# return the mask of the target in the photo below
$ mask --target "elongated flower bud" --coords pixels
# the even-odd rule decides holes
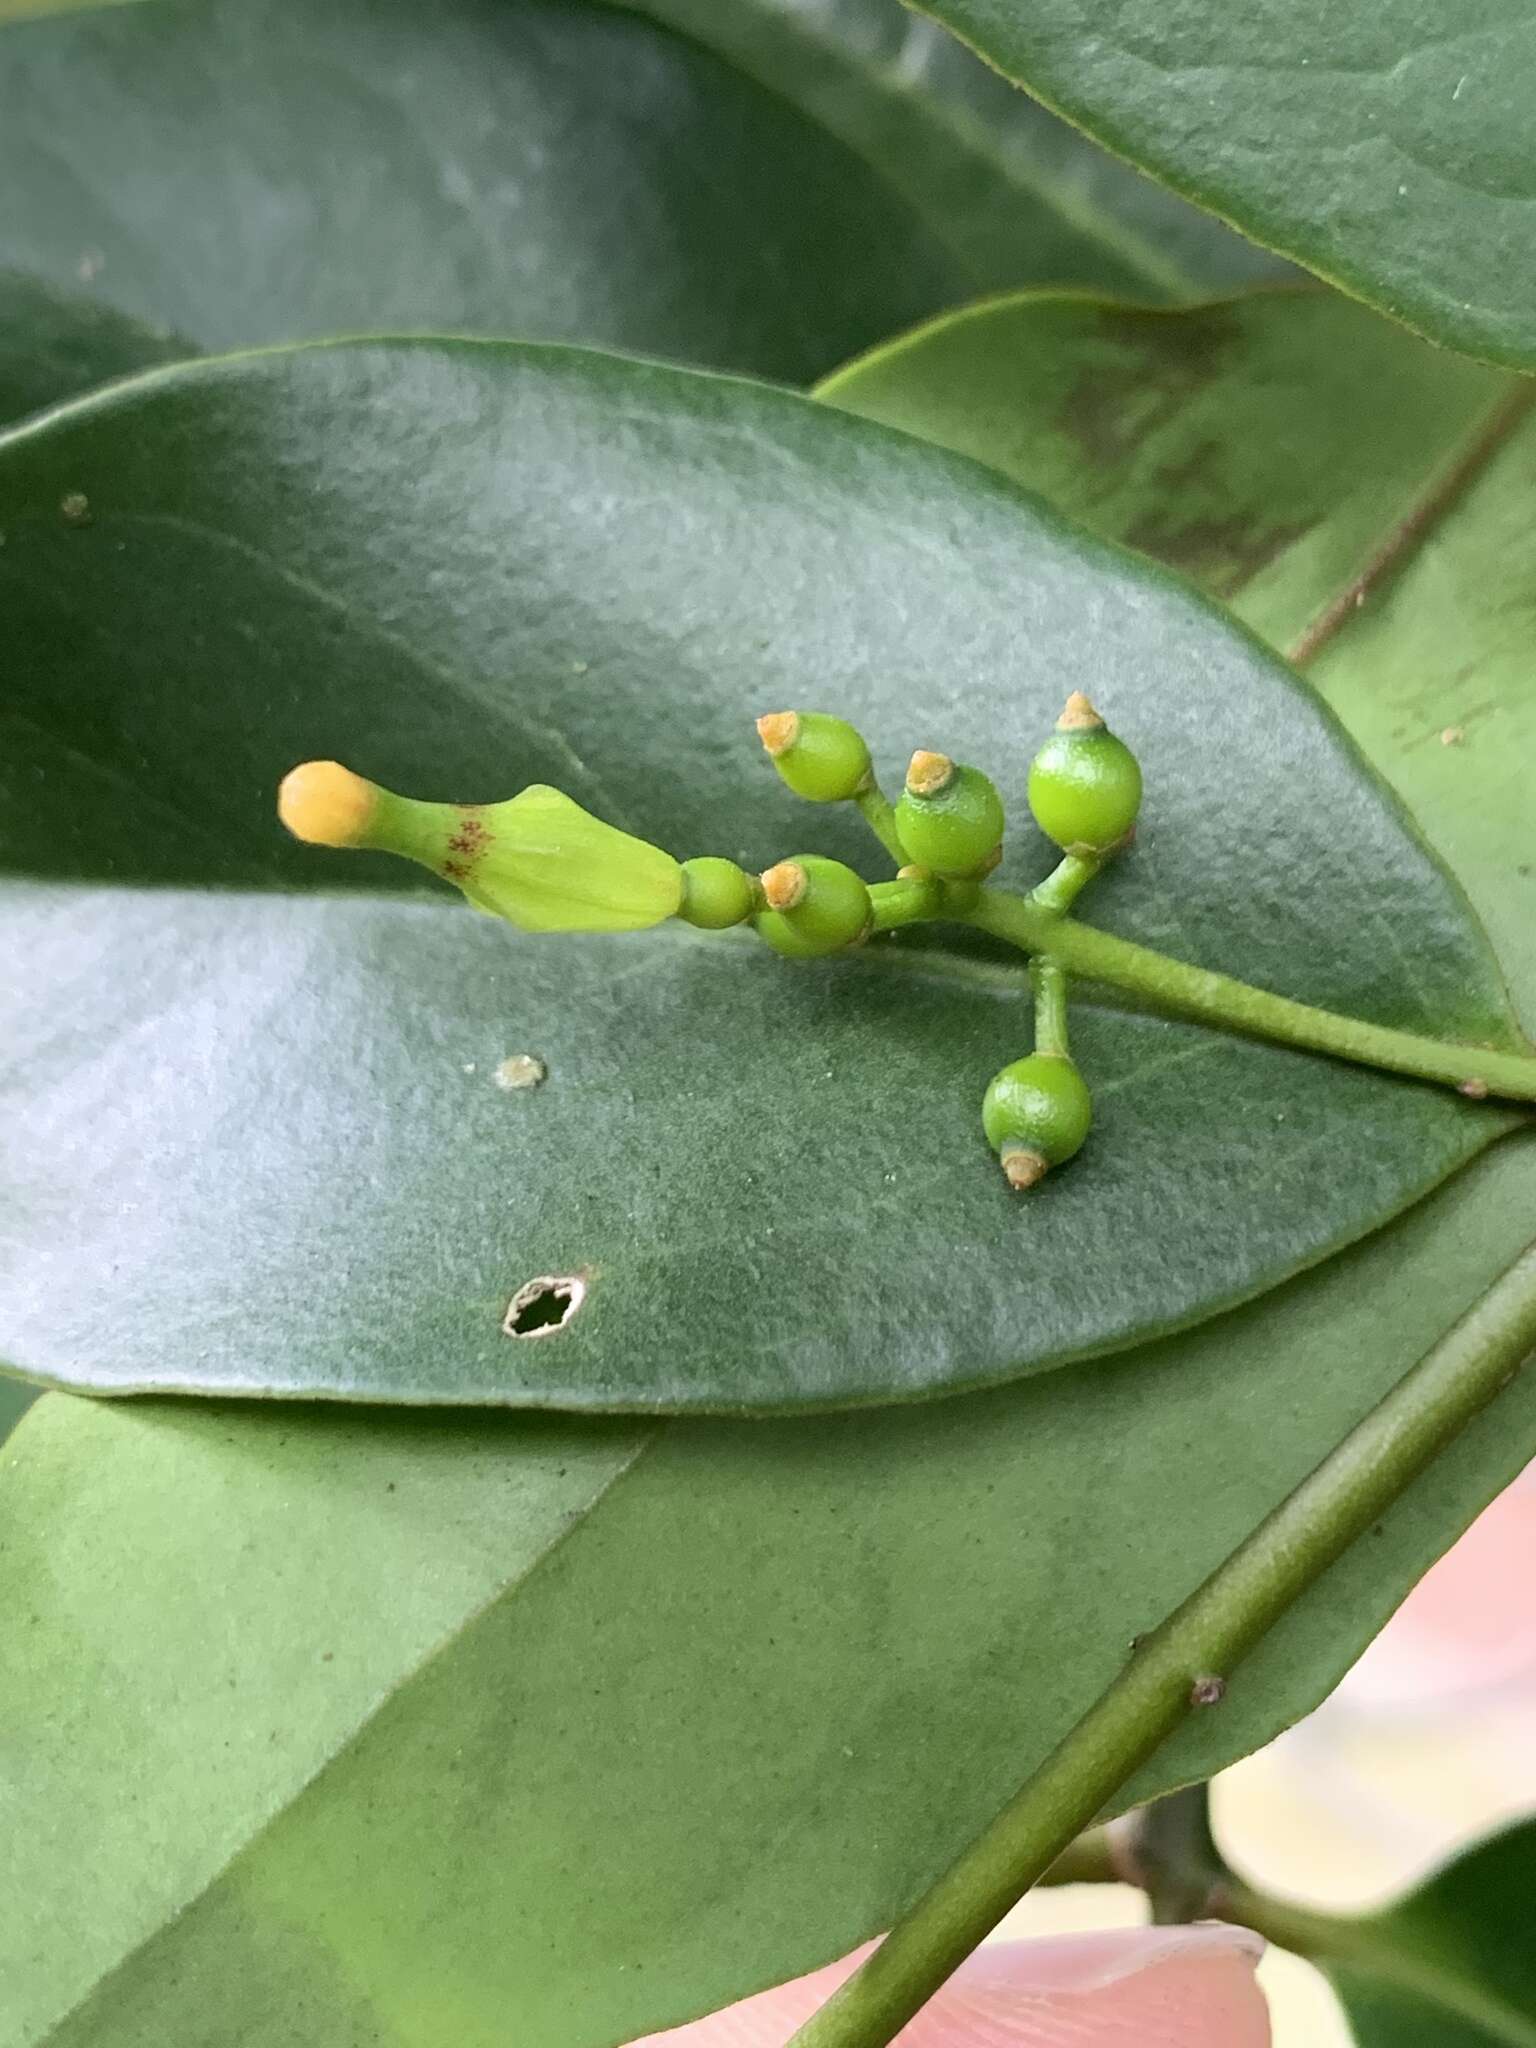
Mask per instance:
[[[1020,1191],[1034,1185],[1050,1168],[1068,1161],[1083,1145],[1092,1121],[1091,1096],[1074,1063],[1067,1055],[1037,1053],[1007,1065],[990,1082],[983,1102],[983,1124],[988,1142],[997,1153],[1009,1184]]]
[[[912,756],[903,792],[895,808],[896,831],[910,860],[947,880],[971,877],[987,871],[999,858],[1005,820],[1001,798],[989,778],[978,769],[956,764],[946,756],[921,749]]]
[[[773,949],[790,958],[811,958],[833,953],[861,939],[870,928],[874,914],[866,884],[852,869],[822,856],[805,855],[776,864],[760,878],[766,907],[753,920],[755,930]]]
[[[1031,763],[1028,780],[1029,804],[1042,831],[1066,852],[1105,853],[1120,844],[1132,829],[1140,807],[1143,780],[1135,756],[1106,726],[1088,698],[1078,691],[1068,698],[1054,734]]]
[[[279,790],[279,816],[295,837],[323,845],[386,851],[414,860],[459,887],[473,906],[528,931],[621,931],[651,927],[677,912],[683,897],[683,870],[667,853],[594,818],[559,790],[533,784],[508,801],[485,806],[417,801],[387,791],[334,762],[309,762],[291,771]]]
[[[850,800],[871,783],[871,762],[868,747],[856,729],[844,720],[823,713],[783,712],[764,715],[756,721],[759,735],[782,780],[797,794],[816,803]]]

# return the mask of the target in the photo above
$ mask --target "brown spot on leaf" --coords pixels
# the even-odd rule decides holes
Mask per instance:
[[[1122,308],[1105,308],[1097,318],[1088,362],[1063,401],[1058,423],[1095,467],[1124,467],[1149,436],[1170,424],[1222,369],[1230,352],[1243,339],[1243,323],[1231,307],[1216,307],[1177,316]]]
[[[1309,531],[1312,521],[1267,521],[1240,509],[1220,516],[1179,519],[1165,511],[1146,514],[1122,535],[1126,543],[1187,574],[1218,596],[1229,599]]]

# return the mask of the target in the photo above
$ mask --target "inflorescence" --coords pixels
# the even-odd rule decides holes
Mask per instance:
[[[1001,856],[1006,814],[998,791],[984,772],[927,749],[913,754],[895,806],[879,792],[865,739],[846,721],[823,713],[782,711],[757,720],[762,744],[787,787],[813,803],[855,803],[899,868],[893,881],[871,884],[842,862],[811,853],[781,860],[757,875],[717,856],[678,861],[664,851],[598,820],[556,789],[534,784],[502,804],[427,803],[395,795],[334,762],[309,762],[290,771],[279,791],[279,815],[294,836],[320,845],[388,851],[416,861],[459,888],[474,907],[529,931],[624,931],[648,928],[673,916],[707,931],[747,925],[777,953],[796,960],[823,957],[859,945],[876,932],[968,911]],[[1081,693],[1074,693],[1029,771],[1027,796],[1037,822],[1064,858],[1028,899],[1044,911],[1063,914],[1086,884],[1132,837],[1142,792],[1136,760]],[[1082,1148],[1091,1120],[1090,1094],[1067,1049],[1066,970],[1043,957],[1035,961],[1035,1050],[1001,1069],[984,1093],[982,1125],[1011,1188],[1027,1189]]]

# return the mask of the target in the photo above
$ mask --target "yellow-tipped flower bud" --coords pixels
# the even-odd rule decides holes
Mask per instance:
[[[871,764],[868,746],[854,727],[843,720],[823,713],[781,712],[760,716],[756,725],[764,746],[784,782],[799,796],[814,802],[832,802],[852,799],[871,783]]]
[[[989,778],[978,769],[956,764],[945,755],[921,749],[912,755],[903,792],[895,808],[896,831],[910,860],[946,879],[968,878],[991,870],[1000,856],[1005,820],[1001,798]]]
[[[833,953],[860,940],[870,928],[874,913],[866,884],[853,870],[823,856],[805,855],[776,864],[760,877],[766,907],[753,920],[755,930],[773,949],[790,958],[811,958]]]
[[[683,870],[666,852],[609,826],[551,787],[535,784],[499,805],[460,805],[419,801],[395,795],[333,762],[314,762],[293,769],[280,786],[278,809],[283,823],[299,838],[320,844],[391,852],[413,860],[459,887],[473,906],[528,931],[621,931],[652,927],[678,911],[684,896]]]
[[[307,842],[339,848],[362,845],[378,794],[377,787],[335,761],[311,761],[292,769],[279,786],[278,809],[280,820],[295,837]]]

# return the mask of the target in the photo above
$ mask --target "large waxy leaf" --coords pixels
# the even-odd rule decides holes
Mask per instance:
[[[0,1441],[8,1434],[34,1397],[34,1390],[10,1378],[0,1378]]]
[[[620,0],[624,5],[687,32],[802,109],[879,169],[973,274],[977,291],[1035,282],[1058,286],[1080,283],[1180,299],[1200,290],[1283,274],[1290,266],[1088,142],[1081,132],[1022,95],[950,35],[895,0]]]
[[[1185,570],[1306,667],[1372,761],[1386,773],[1471,895],[1495,942],[1528,1023],[1536,1025],[1536,842],[1528,800],[1536,754],[1536,699],[1528,686],[1536,575],[1527,538],[1536,464],[1532,385],[1432,349],[1347,301],[1320,293],[1279,293],[1168,315],[1074,298],[1020,296],[943,320],[856,363],[821,387],[831,402],[984,458],[1091,525]]]
[[[1352,1931],[1343,1960],[1320,1959],[1345,2008],[1358,2048],[1529,2048],[1536,2039],[1536,1947],[1531,1940],[1531,1897],[1536,1878],[1536,1822],[1525,1822],[1486,1840],[1446,1865],[1409,1896]]]
[[[210,2031],[262,2048],[298,2039],[395,2048],[502,2048],[510,2030],[544,2048],[601,2048],[824,1962],[884,1925],[987,1817],[1114,1674],[1130,1639],[1172,1607],[1405,1370],[1438,1322],[1475,1297],[1520,1245],[1535,1162],[1524,1137],[1500,1148],[1386,1234],[1202,1331],[1108,1362],[937,1405],[782,1422],[633,1424],[45,1399],[8,1446],[0,1481],[0,1755],[2,2048],[203,2048]],[[1238,1672],[1220,1709],[1199,1717],[1123,1797],[1128,1801],[1224,1766],[1318,1701],[1418,1575],[1521,1463],[1536,1435],[1536,1379],[1526,1375]]]
[[[542,779],[677,853],[721,851],[759,863],[807,844],[863,857],[854,819],[795,806],[750,741],[753,708],[810,698],[856,718],[888,763],[917,738],[993,764],[1016,802],[1024,763],[1068,688],[1092,687],[1144,759],[1150,796],[1139,844],[1099,893],[1114,928],[1331,1006],[1478,1040],[1512,1034],[1491,960],[1462,903],[1307,695],[1256,645],[1159,573],[1083,539],[977,466],[782,393],[569,351],[418,343],[279,352],[162,373],[0,443],[0,579],[16,652],[5,942],[32,970],[11,992],[3,1356],[57,1384],[666,1409],[758,1409],[877,1401],[983,1384],[1189,1323],[1280,1279],[1400,1210],[1508,1123],[1443,1091],[1110,1008],[1084,1008],[1075,1039],[1100,1112],[1093,1148],[1031,1204],[1010,1197],[975,1128],[982,1084],[1029,1036],[1017,957],[879,941],[855,959],[791,967],[741,935],[526,940],[448,900],[392,895],[411,872],[286,844],[270,816],[272,787],[294,758],[333,755],[427,795],[491,796]],[[538,1343],[502,1334],[509,1299],[532,1277],[580,1274],[589,1282],[580,1312]],[[488,1079],[503,1056],[527,1050],[550,1063],[544,1088],[509,1098]],[[1040,872],[1045,850],[1026,828],[1005,874]]]
[[[1381,0],[1371,7],[1333,5],[1330,0],[1191,1],[1176,8],[1103,8],[1085,0],[922,0],[922,6],[999,68],[1122,156],[1163,178],[1179,192],[1432,338],[1477,356],[1519,367],[1536,367],[1536,284],[1529,259],[1536,201],[1528,119],[1536,82],[1536,22],[1525,5],[1491,6],[1484,0]]]
[[[194,352],[169,334],[146,327],[95,302],[81,286],[71,292],[46,286],[34,278],[0,272],[0,426],[51,403],[73,397],[107,380]]]
[[[143,0],[0,27],[0,263],[76,289],[83,273],[101,304],[211,347],[388,329],[519,333],[607,343],[804,381],[852,350],[976,288],[972,273],[882,176],[827,131],[705,49],[658,24],[581,0],[326,0]]]

